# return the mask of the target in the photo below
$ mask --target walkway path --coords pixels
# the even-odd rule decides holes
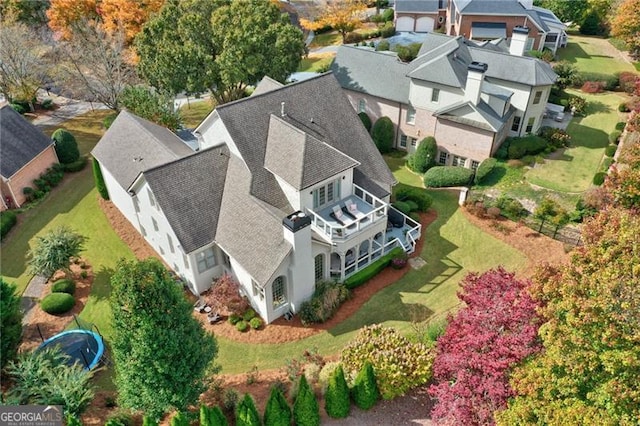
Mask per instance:
[[[38,91],[38,98],[43,99],[50,98],[58,107],[54,110],[39,114],[31,123],[39,127],[55,126],[78,115],[94,110],[103,109],[108,109],[105,105],[99,103],[83,101],[71,99],[51,93],[49,95],[43,90]]]
[[[21,298],[21,306],[23,313],[22,325],[25,326],[29,323],[32,309],[37,303],[41,296],[48,278],[41,276],[34,276],[29,283]]]

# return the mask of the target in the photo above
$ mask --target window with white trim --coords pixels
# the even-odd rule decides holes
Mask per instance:
[[[152,220],[153,227],[155,231],[159,231],[159,228],[156,220],[154,219],[156,218],[151,218]]]
[[[511,129],[511,130],[515,132],[519,132],[522,117],[518,116],[515,116],[513,122]]]
[[[144,228],[142,224],[140,224],[140,230],[142,235],[146,237],[147,235],[146,229]]]
[[[448,157],[448,153],[441,151],[439,154],[439,158],[438,160],[439,164],[444,165],[446,165]]]
[[[466,158],[454,155],[452,161],[452,166],[455,166],[464,167],[466,163]]]
[[[472,160],[471,165],[471,169],[474,171],[476,171],[479,166],[480,163],[478,161],[474,160]]]
[[[314,268],[315,280],[316,282],[320,281],[324,279],[324,255],[322,254],[318,254],[314,259]]]
[[[533,104],[539,104],[541,99],[542,93],[542,91],[536,91],[535,95],[534,96]]]
[[[409,138],[411,146],[414,147],[416,147],[417,141],[417,139],[412,137],[410,138]]]
[[[286,291],[285,280],[284,276],[279,276],[273,281],[272,286],[272,294],[273,308],[276,309],[282,306],[287,303],[286,295]]]
[[[313,192],[313,201],[314,209],[318,208],[336,201],[340,198],[340,179],[337,179],[323,186],[316,188]]]
[[[366,100],[364,99],[360,99],[358,102],[358,112],[361,113],[366,112]]]
[[[440,102],[439,101],[439,99],[440,89],[436,88],[435,87],[432,91],[431,102],[436,103]]]
[[[409,124],[415,124],[415,121],[416,111],[412,106],[408,106],[407,110],[406,119],[406,123]]]
[[[259,297],[260,300],[263,301],[265,296],[264,289],[265,288],[260,287],[256,282],[252,280],[252,288],[253,296],[255,297]]]
[[[400,147],[405,148],[406,148],[407,144],[407,136],[405,135],[401,135],[400,140]]]
[[[185,269],[189,269],[189,263],[187,255],[183,253],[183,261],[185,268]]]
[[[203,272],[216,266],[215,254],[213,246],[198,253],[196,257],[197,259],[197,263],[198,273],[203,273]]]
[[[526,129],[526,133],[531,133],[535,122],[535,117],[530,117],[527,123]]]
[[[155,197],[153,193],[150,189],[151,188],[147,188],[148,197],[149,199],[150,205],[157,208],[156,203]]]

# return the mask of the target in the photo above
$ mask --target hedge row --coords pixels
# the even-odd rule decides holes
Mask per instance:
[[[475,185],[481,184],[484,179],[491,173],[497,164],[497,160],[494,158],[487,158],[480,164],[476,171],[474,181]]]
[[[439,187],[466,186],[472,181],[474,175],[474,171],[463,167],[453,166],[437,166],[428,170],[424,175],[424,182],[426,187]]]
[[[400,247],[396,247],[376,261],[364,269],[347,278],[343,283],[346,288],[353,289],[363,284],[372,278],[389,265],[394,258],[403,255],[404,251]]]
[[[0,212],[0,238],[4,238],[7,233],[13,228],[17,222],[17,214],[12,211],[8,210],[6,211]]]

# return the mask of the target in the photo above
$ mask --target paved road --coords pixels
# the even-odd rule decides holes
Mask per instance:
[[[59,107],[54,110],[44,113],[39,114],[31,123],[39,127],[53,126],[57,125],[78,115],[83,114],[89,111],[108,108],[102,104],[70,99],[62,96],[58,96],[52,93],[48,96],[44,90],[40,90],[38,93],[38,98],[43,99],[50,98]]]

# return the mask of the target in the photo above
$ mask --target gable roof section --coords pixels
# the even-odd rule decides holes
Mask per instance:
[[[511,112],[507,113],[504,117],[499,117],[488,104],[482,101],[475,105],[469,101],[461,101],[435,112],[434,115],[440,118],[452,121],[482,129],[494,132],[498,132],[505,124],[511,116]],[[471,114],[480,117],[480,119],[472,119],[467,116]]]
[[[40,130],[21,116],[7,104],[0,108],[0,175],[8,179],[16,173],[46,149],[53,144],[53,141]]]
[[[141,172],[195,153],[184,142],[173,133],[167,129],[136,116],[126,111],[122,111],[93,150],[92,155],[113,175],[116,180],[124,189],[128,189]]]
[[[283,84],[267,76],[265,76],[258,84],[252,94],[252,96],[261,94],[269,92],[273,90],[276,90],[284,86]]]
[[[395,3],[394,8],[396,12],[402,12],[409,13],[407,12],[430,13],[437,13],[439,9],[439,0],[396,0]]]
[[[256,197],[284,211],[291,208],[272,174],[264,168],[267,142],[271,115],[280,115],[283,108],[286,115],[286,121],[302,131],[329,145],[360,163],[357,167],[365,175],[380,185],[391,186],[396,182],[390,171],[333,75],[326,73],[308,80],[287,85],[279,89],[219,106],[216,110],[239,151],[242,158],[251,172],[251,194]]]
[[[384,53],[362,48],[347,46],[340,46],[337,51],[336,57],[331,67],[333,74],[343,88],[399,102],[405,102],[409,95],[409,81],[404,77],[408,71],[408,64],[401,62],[396,54]]]
[[[277,176],[283,179],[297,190],[304,189],[329,178],[348,169],[360,164],[329,145],[302,131],[287,122],[282,118],[271,115],[269,127],[265,157],[265,168]]]
[[[551,85],[554,83],[557,76],[549,64],[535,58],[511,55],[506,53],[474,47],[468,47],[474,62],[475,61],[489,64],[489,66],[485,74],[486,77],[509,81],[532,86]]]
[[[227,166],[229,158],[229,151],[225,144],[218,147],[204,150],[195,154],[152,169],[144,172],[144,176],[165,216],[178,239],[185,253],[189,253],[214,241],[219,216],[223,190],[227,173]]]
[[[241,160],[232,155],[228,164],[228,178],[225,182],[216,233],[216,242],[222,249],[239,262],[257,283],[264,285],[269,281],[291,250],[291,246],[284,238],[282,220],[286,214],[276,215],[250,194],[251,183],[252,179],[251,174]]]

